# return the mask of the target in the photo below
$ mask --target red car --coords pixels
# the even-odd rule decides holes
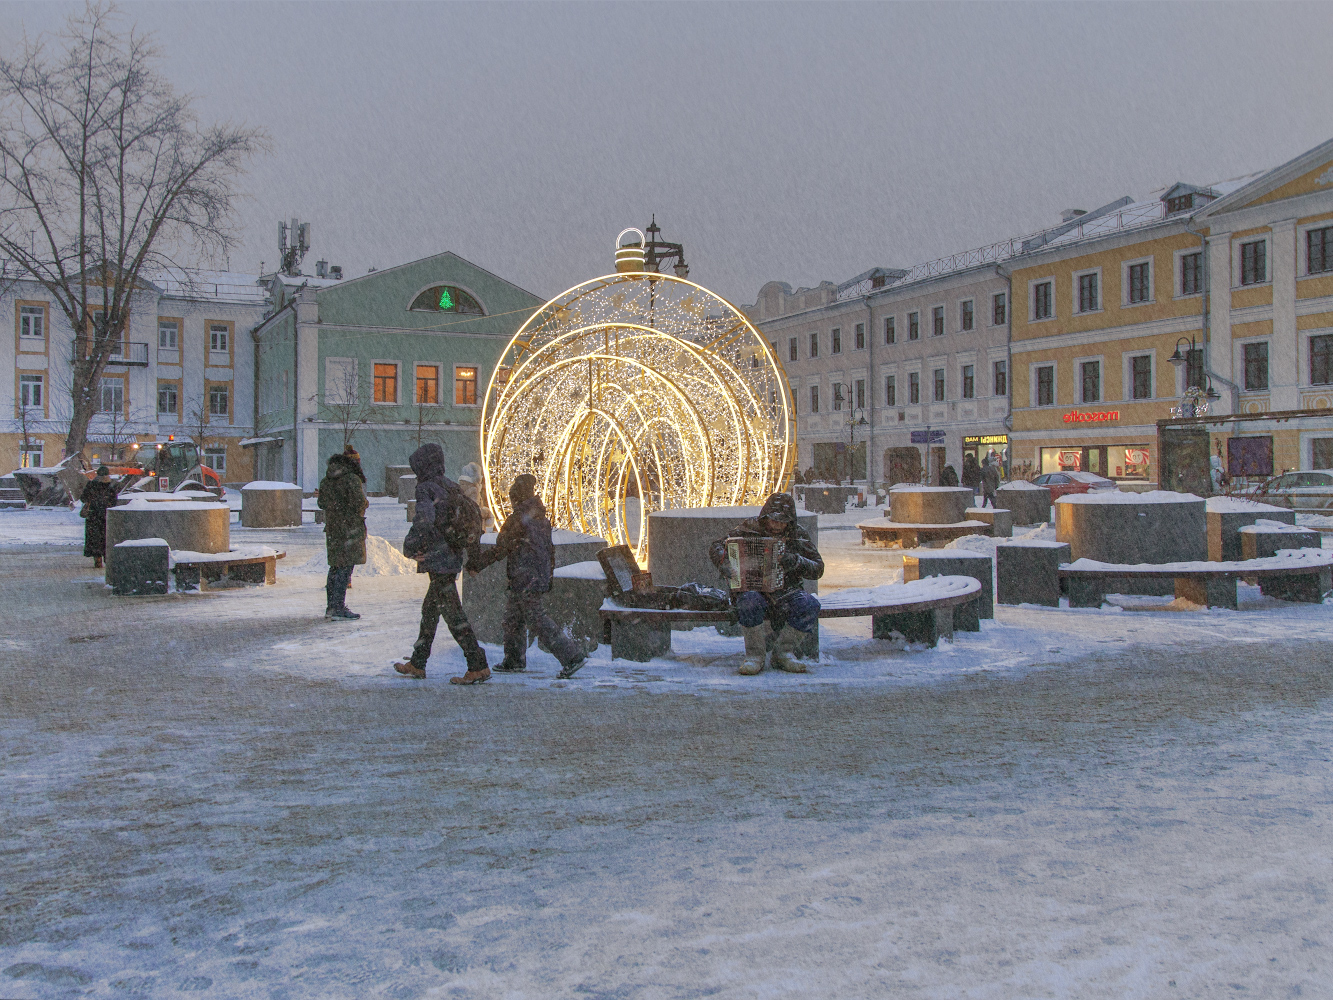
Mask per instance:
[[[1032,480],[1034,485],[1044,486],[1049,489],[1052,501],[1069,494],[1080,494],[1092,492],[1116,492],[1119,488],[1113,481],[1091,473],[1072,471],[1039,475]]]

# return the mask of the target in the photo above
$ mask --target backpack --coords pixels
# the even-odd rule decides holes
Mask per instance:
[[[449,491],[450,504],[444,513],[437,506],[435,526],[449,546],[458,551],[466,550],[477,543],[482,535],[483,519],[479,506],[459,488],[453,486]],[[446,515],[447,523],[441,523],[441,513]]]

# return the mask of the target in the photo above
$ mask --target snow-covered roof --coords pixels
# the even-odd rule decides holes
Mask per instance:
[[[260,275],[250,273],[201,269],[170,268],[149,278],[167,296],[192,299],[203,298],[248,302],[261,302],[268,297],[267,289],[260,284]]]

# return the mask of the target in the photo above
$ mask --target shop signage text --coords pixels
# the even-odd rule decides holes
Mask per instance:
[[[945,440],[945,431],[941,430],[932,430],[928,431],[910,431],[910,438],[911,443],[943,443]]]
[[[1007,435],[974,435],[963,437],[962,442],[964,447],[975,445],[1008,444],[1008,439]]]
[[[1120,417],[1119,411],[1072,411],[1063,415],[1063,422],[1068,423],[1095,422],[1118,421]]]

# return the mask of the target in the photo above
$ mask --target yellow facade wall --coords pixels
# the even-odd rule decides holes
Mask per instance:
[[[1325,312],[1303,316],[1297,316],[1296,325],[1297,330],[1321,329],[1333,326],[1333,312]]]
[[[1272,304],[1272,284],[1258,286],[1248,287],[1233,290],[1231,296],[1231,305],[1233,309],[1239,309]]]
[[[1314,277],[1298,278],[1296,286],[1296,299],[1315,298],[1329,296],[1333,296],[1333,274]]]
[[[1333,161],[1323,164],[1265,195],[1245,204],[1250,205],[1259,205],[1299,196],[1313,192],[1327,189],[1327,181],[1322,186],[1318,181],[1333,168]]]

